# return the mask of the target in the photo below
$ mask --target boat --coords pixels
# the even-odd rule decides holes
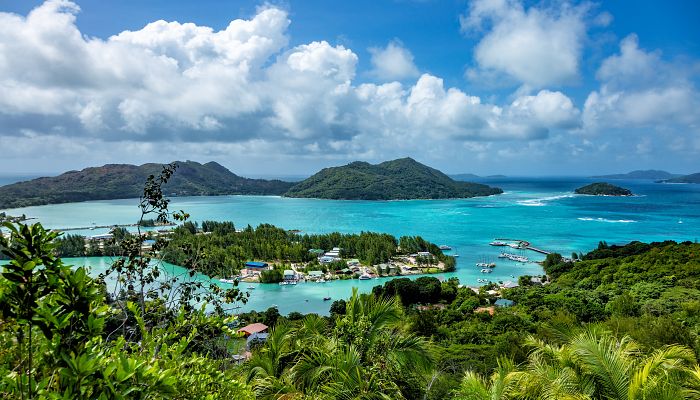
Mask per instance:
[[[494,241],[490,243],[489,244],[489,245],[494,246],[505,246],[509,245],[505,242],[499,241]]]
[[[453,254],[452,257],[457,258],[459,257],[459,254]]]
[[[442,244],[444,245],[440,245],[439,248],[441,250],[452,250],[452,248],[450,246],[446,245]]]
[[[485,273],[491,273],[492,271],[493,270],[486,268],[482,268],[480,272]]]
[[[316,282],[321,283],[326,283],[326,280],[323,278],[320,279]]]
[[[256,289],[255,286],[252,286],[251,285],[247,286],[248,291],[249,290],[253,290]]]
[[[369,274],[364,273],[359,277],[359,280],[368,280],[372,278],[368,275]]]
[[[516,248],[516,249],[520,247],[520,244],[514,243],[509,243],[506,245],[512,248]]]
[[[219,279],[219,281],[223,283],[233,284],[237,281],[235,279],[223,278]]]
[[[498,255],[498,258],[508,258],[509,256],[509,254],[504,252]]]
[[[326,297],[325,298],[324,296],[323,301],[327,301],[331,300],[331,297],[329,296]]]
[[[281,281],[283,282],[279,282],[279,284],[280,286],[287,285],[290,283],[286,281]]]

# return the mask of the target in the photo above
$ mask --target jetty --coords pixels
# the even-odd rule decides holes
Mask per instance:
[[[539,253],[547,255],[551,254],[551,252],[541,249],[530,246],[527,246],[526,249]]]
[[[108,229],[120,227],[136,227],[140,225],[137,222],[132,224],[122,224],[100,225],[94,225],[86,227],[63,228],[51,229],[54,231],[62,232],[66,231],[85,230],[104,229]],[[171,223],[167,224],[157,224],[155,227],[175,226],[177,224]]]

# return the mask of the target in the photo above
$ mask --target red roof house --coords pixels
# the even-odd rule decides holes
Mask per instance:
[[[243,333],[245,337],[247,337],[253,334],[262,332],[266,332],[268,328],[265,324],[259,323],[253,323],[239,329],[238,332],[242,332]]]

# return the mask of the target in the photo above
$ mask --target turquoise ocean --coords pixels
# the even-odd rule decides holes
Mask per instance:
[[[478,285],[477,279],[484,278],[494,281],[516,281],[519,275],[535,275],[543,273],[539,265],[517,263],[496,258],[503,248],[487,245],[496,238],[528,240],[535,247],[568,255],[574,252],[586,252],[596,247],[600,240],[611,244],[623,244],[631,241],[700,240],[700,185],[684,184],[661,184],[648,181],[610,181],[631,190],[637,195],[632,197],[599,197],[575,195],[572,190],[595,180],[584,178],[503,178],[482,182],[504,188],[505,194],[475,199],[389,201],[345,201],[254,196],[172,197],[171,210],[185,210],[195,221],[210,220],[231,220],[238,228],[263,223],[270,223],[286,229],[296,229],[308,233],[377,231],[397,235],[419,235],[432,242],[452,246],[451,254],[459,254],[456,273],[436,275],[445,278],[456,276],[465,285]],[[335,299],[348,298],[354,286],[364,293],[387,279],[362,281],[354,280],[282,286],[271,284],[240,284],[244,291],[251,285],[250,300],[237,311],[263,310],[275,304],[283,314],[293,311],[327,314],[330,303],[322,301],[327,295]],[[139,216],[136,199],[128,199],[51,205],[5,210],[10,215],[25,214],[40,221],[45,227],[54,229],[135,223]],[[89,265],[94,274],[101,272],[111,260],[107,258],[66,259],[74,265]],[[482,274],[475,263],[487,260],[499,264],[490,275]],[[69,232],[89,235],[103,233],[107,230],[95,229]],[[544,256],[528,250],[522,254],[540,261]],[[179,266],[165,265],[166,269],[176,273],[181,272]]]

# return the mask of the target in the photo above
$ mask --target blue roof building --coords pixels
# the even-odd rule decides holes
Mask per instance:
[[[494,304],[498,307],[510,307],[514,305],[514,303],[512,300],[504,299],[498,299]]]
[[[248,261],[250,262],[246,262],[245,266],[248,268],[267,268],[268,266],[268,264],[264,262]]]
[[[260,333],[255,333],[250,335],[246,340],[246,346],[248,350],[250,350],[252,345],[253,346],[259,345],[265,343],[268,337],[268,333],[264,332],[258,332]]]

